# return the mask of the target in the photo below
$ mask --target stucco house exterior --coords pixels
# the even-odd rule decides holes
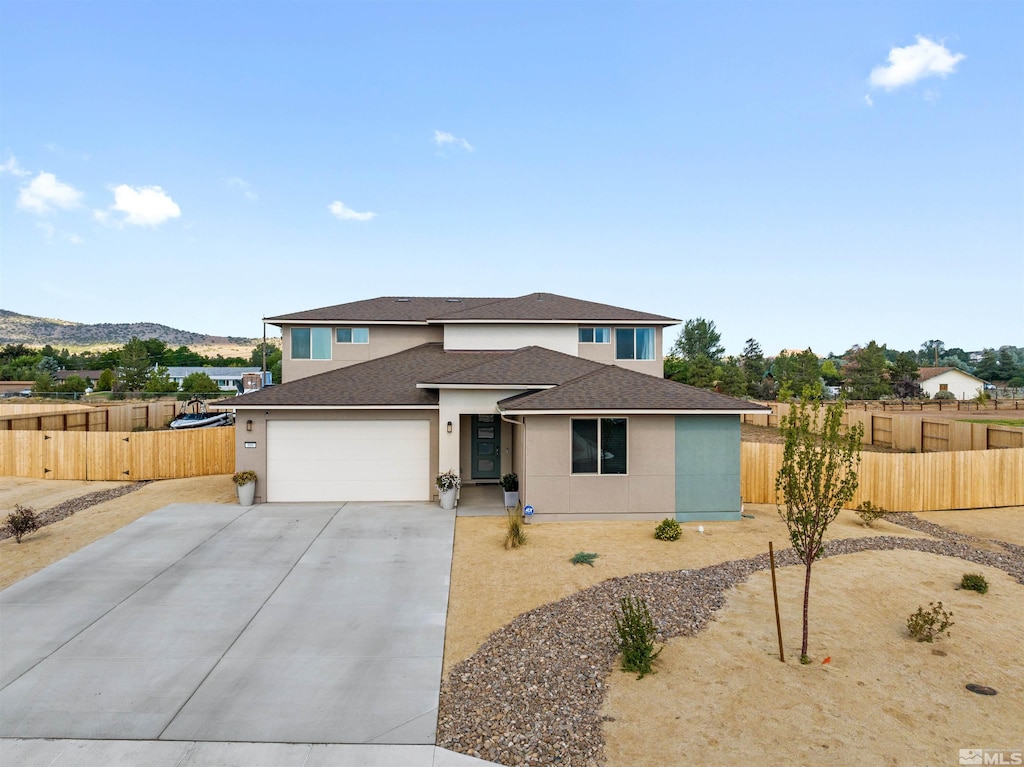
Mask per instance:
[[[971,399],[977,396],[978,392],[984,385],[984,381],[956,367],[924,367],[919,370],[919,382],[924,392],[930,397],[934,397],[938,391],[949,391],[957,400]]]
[[[521,498],[534,507],[536,520],[616,518],[739,519],[740,414],[766,412],[763,406],[663,379],[662,335],[677,319],[546,293],[512,298],[383,297],[265,319],[281,328],[283,340],[282,384],[217,403],[236,412],[237,468],[256,470],[261,501],[423,501],[437,496],[433,477],[451,467],[466,484],[494,484],[508,471],[519,474]]]
[[[226,392],[235,392],[240,393],[244,391],[243,378],[246,374],[259,374],[261,369],[257,367],[171,366],[167,368],[170,380],[176,384],[180,390],[185,379],[194,373],[205,373],[215,382],[220,390]]]

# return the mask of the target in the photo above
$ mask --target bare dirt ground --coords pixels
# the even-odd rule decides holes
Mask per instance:
[[[780,429],[776,427],[768,427],[745,423],[741,423],[741,438],[743,442],[752,442],[778,444],[784,444]],[[901,453],[902,451],[874,445],[861,445],[862,452]]]
[[[925,765],[955,763],[958,747],[1019,747],[1024,717],[1024,662],[1020,652],[1022,587],[1002,571],[920,551],[871,551],[823,560],[815,566],[811,600],[811,666],[798,664],[802,573],[798,567],[781,568],[779,581],[787,664],[778,662],[769,574],[761,571],[728,592],[727,602],[707,629],[696,636],[671,640],[656,663],[657,673],[641,680],[614,670],[607,677],[604,736],[609,767],[756,762],[761,765],[860,764]],[[654,522],[571,522],[530,525],[528,544],[520,550],[504,551],[502,518],[458,518],[445,650],[445,671],[475,651],[489,634],[526,611],[617,576],[641,572],[688,569],[763,553],[770,539],[778,550],[788,547],[788,537],[773,505],[746,505],[750,519],[734,522],[685,524],[682,540],[670,543],[653,539]],[[230,475],[155,482],[133,493],[90,508],[32,534],[19,545],[11,539],[0,542],[0,587],[5,587],[157,508],[176,502],[236,502]],[[962,533],[1024,545],[1024,508],[922,513],[918,517]],[[0,478],[1,505],[27,504],[41,510],[74,497],[123,483],[60,482]],[[906,635],[906,618],[918,607],[939,600],[954,613],[952,634],[931,645],[916,643]],[[831,539],[892,534],[925,539],[923,534],[880,519],[867,529],[852,512],[842,512],[829,531]],[[992,587],[986,596],[955,589],[963,572],[983,572]],[[976,696],[963,687],[971,681],[998,689],[995,697]],[[594,567],[569,563],[578,551],[599,553]]]
[[[152,482],[137,491],[77,512],[71,516],[28,535],[18,545],[12,537],[0,542],[0,588],[4,588],[153,511],[172,503],[237,503],[237,496],[230,475],[210,476]],[[35,480],[0,476],[0,520],[4,520],[16,504],[28,505],[39,512],[80,496],[129,483],[58,480]]]

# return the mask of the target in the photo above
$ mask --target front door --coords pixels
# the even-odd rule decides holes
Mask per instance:
[[[475,480],[500,479],[500,445],[501,425],[497,415],[475,415],[471,417],[472,436],[471,440],[472,464],[471,477]]]

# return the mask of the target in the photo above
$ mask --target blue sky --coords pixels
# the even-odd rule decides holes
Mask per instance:
[[[381,295],[517,295],[540,290],[716,323],[731,354],[754,336],[768,353],[810,346],[821,355],[873,340],[904,350],[936,337],[966,350],[1024,342],[1024,5],[1018,2],[500,3],[249,3],[1,2],[0,13],[0,307],[81,322],[151,321],[216,334],[259,336],[262,317]]]

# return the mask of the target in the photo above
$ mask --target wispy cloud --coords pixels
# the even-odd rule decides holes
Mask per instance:
[[[468,152],[473,152],[474,148],[466,139],[458,137],[448,132],[438,130],[434,130],[434,136],[433,140],[435,145],[442,148],[449,145],[458,146]]]
[[[329,210],[337,219],[345,221],[368,221],[374,218],[377,214],[374,212],[359,212],[347,207],[342,201],[334,201],[328,207]]]
[[[945,77],[955,72],[956,65],[967,56],[960,53],[954,54],[942,44],[918,35],[915,44],[909,46],[892,48],[888,55],[888,64],[874,68],[871,73],[869,80],[872,87],[891,90],[912,84],[920,80],[931,77]]]
[[[865,94],[864,99],[865,104],[869,107],[873,107],[874,106],[874,102],[870,94]]]
[[[238,189],[242,192],[247,199],[254,201],[258,199],[258,195],[253,190],[251,185],[244,180],[238,177],[232,177],[227,179],[228,186]]]
[[[111,213],[117,212],[125,214],[123,218],[117,220],[114,225],[121,226],[128,224],[139,226],[157,226],[170,219],[180,217],[181,209],[160,186],[134,187],[123,184],[113,188],[114,204],[107,210],[95,210],[95,218],[104,223],[110,221]]]
[[[17,201],[17,205],[24,210],[40,215],[52,212],[56,209],[71,209],[79,206],[84,194],[69,184],[58,181],[54,174],[41,172],[33,180],[21,187]]]
[[[0,164],[0,173],[9,173],[12,175],[19,177],[23,177],[31,175],[30,172],[20,167],[15,157],[12,155],[2,164]]]

